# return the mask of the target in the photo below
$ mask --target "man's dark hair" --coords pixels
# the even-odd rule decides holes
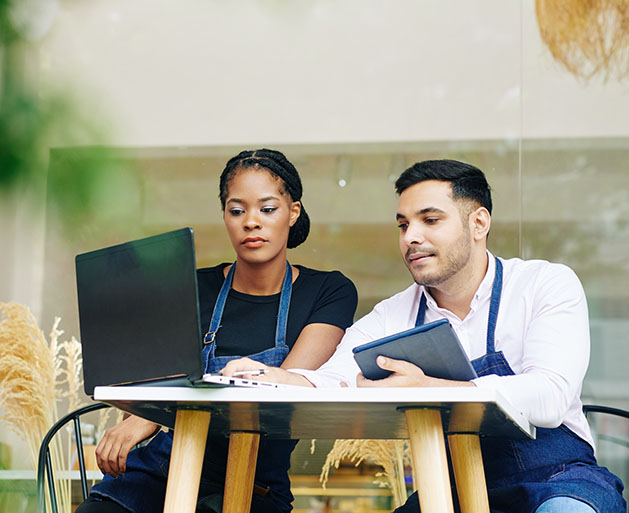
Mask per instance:
[[[424,181],[431,180],[450,182],[453,193],[453,199],[468,199],[487,209],[491,215],[492,207],[491,191],[485,176],[481,170],[469,164],[454,160],[429,160],[416,163],[402,173],[395,183],[396,191],[398,195],[411,186]]]
[[[268,171],[282,182],[284,192],[288,194],[293,201],[301,201],[303,190],[301,181],[298,172],[291,162],[279,151],[267,149],[260,149],[256,150],[246,150],[231,158],[227,163],[220,177],[219,190],[219,197],[224,211],[227,197],[229,183],[240,169],[257,168]],[[310,222],[302,202],[300,216],[290,229],[287,244],[287,248],[295,248],[305,241],[309,232]]]

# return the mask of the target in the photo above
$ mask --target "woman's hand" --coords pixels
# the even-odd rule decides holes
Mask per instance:
[[[234,373],[238,373],[237,377],[245,379],[274,383],[287,384],[312,387],[313,385],[304,377],[300,375],[292,373],[278,367],[271,367],[246,357],[229,361],[225,367],[221,370],[221,374],[228,377],[234,376]],[[258,375],[258,371],[264,371]],[[251,374],[246,372],[251,370]]]
[[[103,473],[116,477],[122,475],[126,470],[126,464],[127,456],[130,451],[135,445],[149,437],[158,430],[158,425],[145,419],[131,415],[117,425],[107,430],[97,447],[95,453],[98,466]]]

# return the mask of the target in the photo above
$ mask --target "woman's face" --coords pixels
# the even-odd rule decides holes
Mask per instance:
[[[286,246],[290,227],[297,221],[301,208],[300,202],[293,202],[288,194],[283,191],[283,182],[263,168],[240,168],[229,182],[223,217],[232,244],[239,260],[252,263],[264,263],[279,259],[286,260]]]

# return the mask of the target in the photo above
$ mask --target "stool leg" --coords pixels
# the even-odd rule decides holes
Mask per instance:
[[[407,409],[406,413],[413,466],[413,475],[417,489],[421,511],[423,513],[454,513],[443,430],[440,411],[432,409]]]
[[[195,513],[201,473],[210,418],[210,412],[189,410],[178,410],[176,418],[173,443],[168,478],[165,502],[164,513]]]
[[[448,437],[460,507],[462,513],[490,513],[489,505],[479,437],[474,434],[456,434]]]
[[[249,513],[251,505],[260,434],[249,432],[231,432],[225,481],[225,488],[223,506],[223,513]]]

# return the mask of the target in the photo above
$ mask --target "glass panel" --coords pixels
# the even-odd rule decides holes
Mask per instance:
[[[411,283],[398,249],[393,182],[402,170],[418,160],[453,157],[483,168],[493,189],[494,207],[489,249],[500,256],[545,259],[569,264],[583,281],[589,304],[592,341],[591,361],[583,389],[584,401],[629,407],[629,353],[625,339],[629,328],[629,145],[627,84],[601,74],[587,81],[572,75],[554,59],[541,39],[534,2],[494,0],[397,1],[347,0],[270,1],[162,3],[141,0],[132,3],[94,0],[90,2],[39,2],[53,7],[23,18],[42,20],[21,52],[26,62],[20,74],[32,74],[44,97],[48,89],[73,91],[87,106],[89,115],[111,129],[108,136],[93,142],[88,134],[73,135],[73,144],[96,145],[78,151],[54,140],[47,179],[49,190],[63,182],[69,164],[81,181],[100,144],[115,148],[111,169],[129,170],[107,185],[99,207],[107,219],[95,223],[78,212],[71,237],[59,224],[51,203],[31,214],[20,193],[3,201],[0,229],[8,251],[0,252],[2,294],[31,303],[45,332],[59,315],[68,337],[79,334],[73,260],[76,253],[184,226],[195,228],[198,266],[208,266],[235,258],[222,223],[217,180],[227,159],[242,149],[267,146],[282,150],[300,171],[304,185],[304,204],[313,221],[309,241],[289,254],[293,262],[321,269],[340,269],[354,281],[359,291],[358,317]],[[316,477],[320,469],[299,449],[292,467]],[[45,188],[42,179],[23,196],[37,199]]]
[[[626,169],[629,158],[627,140],[609,139],[580,139],[545,141],[525,141],[523,158],[523,257],[528,258],[540,258],[564,263],[574,269],[584,286],[588,300],[591,330],[591,352],[590,365],[583,389],[583,401],[627,407],[629,393],[627,370],[629,366],[629,353],[626,348],[626,333],[629,328],[629,269],[626,256],[629,250],[629,174]]]

